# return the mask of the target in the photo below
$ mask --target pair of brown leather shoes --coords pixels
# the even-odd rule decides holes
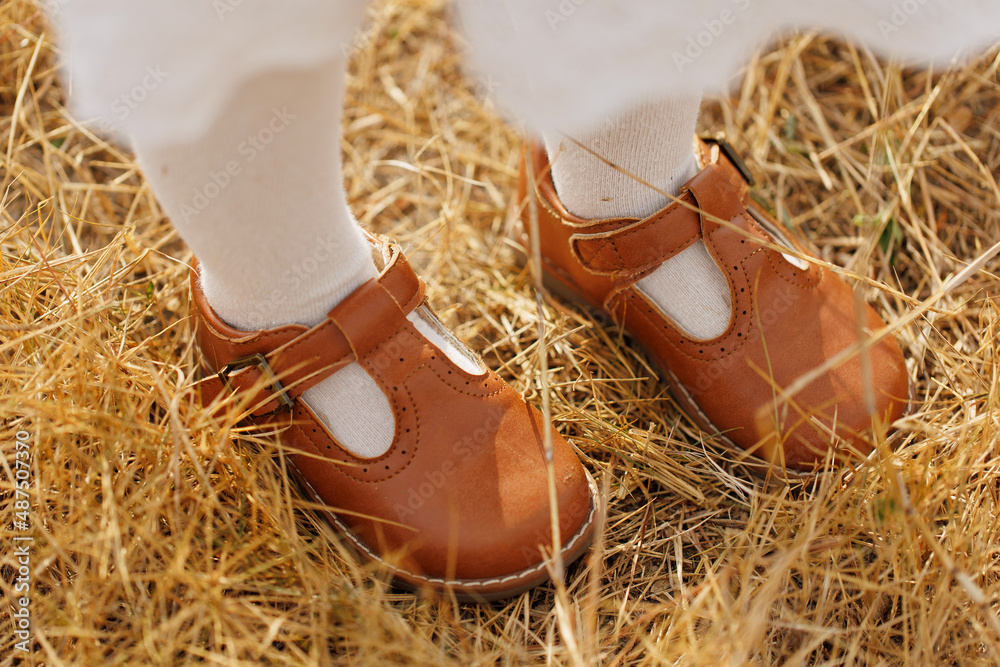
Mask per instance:
[[[469,375],[428,342],[405,316],[425,302],[422,284],[396,246],[371,238],[384,261],[380,276],[357,289],[314,328],[292,325],[256,332],[239,331],[223,323],[210,308],[193,272],[191,282],[199,345],[213,375],[200,384],[204,403],[218,405],[235,396],[252,422],[277,429],[293,471],[310,497],[329,508],[325,514],[360,554],[387,563],[400,583],[412,587],[451,591],[461,599],[489,599],[516,594],[548,579],[546,560],[557,540],[564,563],[581,555],[592,537],[599,503],[594,482],[559,433],[551,432],[554,492],[550,494],[543,421],[539,413],[491,370]],[[698,144],[703,170],[685,186],[678,202],[643,220],[583,221],[566,212],[556,197],[542,149],[526,150],[537,184],[539,238],[548,281],[561,292],[612,315],[650,354],[682,407],[704,430],[753,454],[760,464],[810,472],[831,458],[841,460],[872,450],[866,435],[874,418],[888,424],[906,407],[907,378],[900,350],[890,337],[863,347],[863,353],[828,364],[883,324],[867,306],[859,323],[853,293],[837,276],[814,265],[798,266],[781,251],[775,223],[748,201],[745,168],[718,143]],[[636,287],[637,281],[700,238],[729,280],[734,311],[725,334],[708,341],[689,338]],[[382,388],[393,410],[396,429],[394,443],[384,455],[364,460],[342,447],[301,397],[303,392],[352,362],[360,364]],[[875,394],[875,412],[865,411],[862,397],[866,382]],[[530,195],[523,168],[518,201]],[[815,379],[799,380],[818,368]]]

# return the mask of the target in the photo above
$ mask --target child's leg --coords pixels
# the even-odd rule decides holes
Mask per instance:
[[[192,292],[197,335],[207,362],[220,376],[206,375],[197,388],[202,400],[233,396],[248,409],[247,423],[279,434],[293,472],[313,497],[335,510],[327,515],[360,551],[376,558],[391,554],[393,572],[410,585],[486,597],[513,594],[546,580],[545,554],[554,539],[566,564],[581,555],[596,526],[598,490],[569,445],[523,397],[461,346],[433,317],[424,303],[421,283],[396,247],[362,237],[348,209],[341,183],[340,127],[345,77],[344,32],[354,30],[357,0],[302,3],[288,16],[251,2],[215,18],[211,3],[192,1],[137,3],[118,0],[82,0],[67,7],[65,34],[77,36],[70,49],[86,103],[76,105],[89,116],[114,114],[119,89],[129,90],[136,74],[150,79],[123,124],[160,202],[200,262],[201,276]],[[155,73],[143,73],[144,62],[159,63]],[[379,275],[371,251],[379,246]]]
[[[167,145],[136,143],[138,158],[166,213],[200,262],[201,283],[209,302],[218,315],[231,326],[250,331],[292,323],[314,326],[342,299],[377,274],[370,249],[347,206],[341,172],[340,126],[345,80],[345,60],[338,60],[314,69],[265,73],[243,85],[203,137],[190,142]],[[344,446],[359,455],[378,456],[391,446],[395,427],[389,403],[376,382],[355,363],[305,392],[306,402],[320,415]],[[424,325],[422,332],[461,366],[479,372],[458,345]],[[410,318],[421,326],[420,308]]]
[[[701,100],[699,95],[686,95],[637,105],[606,120],[593,130],[573,137],[585,147],[557,132],[544,132],[546,147],[551,161],[553,182],[562,203],[569,211],[582,218],[591,219],[633,217],[641,219],[663,208],[669,201],[660,191],[674,195],[698,170],[692,143]],[[728,283],[702,243],[698,241],[690,248],[667,260],[650,276],[639,282],[639,287],[694,338],[707,339],[720,335],[728,326],[731,309]],[[594,152],[620,168],[616,169],[596,157]]]
[[[333,306],[376,273],[368,246],[349,211],[341,181],[340,116],[343,102],[344,62],[338,61],[314,69],[265,73],[243,85],[205,135],[191,142],[166,145],[145,145],[140,138],[135,145],[137,157],[165,212],[200,262],[201,284],[212,306],[224,321],[241,329],[254,330],[295,322],[307,325],[317,324]]]
[[[621,113],[605,119],[590,131],[568,135],[555,131],[542,132],[552,166],[552,176],[561,201],[571,213],[587,219],[648,216],[668,204],[668,198],[655,189],[675,195],[683,184],[698,172],[692,142],[701,103],[701,95],[686,95],[638,104]],[[596,157],[595,153],[621,168],[615,169]],[[647,186],[629,174],[639,177],[654,188]]]

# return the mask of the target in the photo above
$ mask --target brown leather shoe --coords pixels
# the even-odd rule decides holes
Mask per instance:
[[[867,304],[859,310],[853,290],[833,272],[761,244],[765,243],[806,252],[800,245],[783,238],[776,223],[748,197],[749,172],[725,141],[695,139],[701,171],[684,186],[678,200],[645,219],[585,220],[568,213],[556,196],[544,147],[528,145],[522,158],[517,202],[525,231],[529,229],[527,159],[531,160],[536,195],[540,245],[547,286],[552,290],[607,313],[648,353],[680,406],[700,428],[745,452],[742,456],[759,473],[767,470],[766,462],[792,471],[813,472],[831,455],[840,463],[852,462],[871,453],[873,419],[886,426],[902,415],[908,404],[909,383],[903,356],[895,340],[889,336],[867,348],[868,371],[858,353],[826,370],[791,395],[786,392],[799,379],[885,325]],[[661,264],[701,239],[729,282],[732,311],[725,333],[711,340],[692,339],[635,286]],[[875,410],[869,415],[864,398],[866,378],[870,378]]]
[[[384,266],[379,277],[364,284],[331,311],[326,320],[311,329],[296,324],[258,332],[239,331],[223,323],[208,305],[194,272],[190,277],[198,340],[208,368],[219,373],[200,382],[203,403],[219,407],[233,392],[253,423],[277,429],[294,472],[309,496],[328,507],[325,517],[344,534],[358,553],[387,563],[400,583],[411,588],[452,591],[461,599],[492,599],[516,594],[548,579],[543,553],[553,551],[542,416],[496,374],[484,368],[480,375],[469,375],[425,339],[405,316],[425,302],[423,282],[414,274],[397,246],[372,239]],[[395,414],[396,432],[392,447],[378,458],[361,459],[339,445],[323,423],[301,398],[302,392],[356,360],[384,390]],[[563,561],[569,562],[583,553],[593,534],[597,504],[596,486],[567,443],[553,431],[555,478]]]

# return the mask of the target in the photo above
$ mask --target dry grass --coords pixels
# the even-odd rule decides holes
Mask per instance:
[[[756,58],[735,96],[707,105],[702,124],[727,131],[759,179],[758,197],[788,224],[808,231],[822,257],[863,278],[858,287],[895,323],[918,387],[918,411],[898,425],[903,448],[880,457],[845,484],[829,476],[810,488],[767,488],[733,463],[679,414],[640,356],[621,344],[617,332],[555,301],[547,302],[553,417],[609,491],[604,541],[567,575],[571,606],[560,619],[550,587],[487,606],[442,604],[395,592],[328,538],[261,444],[216,428],[190,400],[193,352],[185,282],[190,254],[172,231],[127,152],[105,143],[68,115],[54,68],[59,56],[39,12],[25,0],[0,2],[0,249],[0,441],[6,462],[0,485],[0,665],[16,663],[9,610],[15,573],[15,432],[31,433],[31,602],[34,664],[493,664],[974,664],[1000,661],[998,548],[1000,544],[997,261],[992,261],[959,286],[947,281],[1000,237],[1000,196],[994,176],[1000,164],[1000,98],[995,51],[959,71],[933,75],[893,68],[842,43],[808,34],[790,39]],[[345,126],[346,180],[352,203],[366,226],[399,238],[430,283],[430,296],[446,321],[520,390],[538,399],[537,316],[530,282],[502,241],[507,199],[513,191],[518,135],[495,118],[476,83],[460,76],[455,42],[437,4],[388,0],[354,61]]]

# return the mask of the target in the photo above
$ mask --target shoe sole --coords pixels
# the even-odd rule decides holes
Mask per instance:
[[[391,572],[394,584],[399,587],[420,594],[427,594],[431,597],[452,597],[459,602],[488,602],[515,596],[549,581],[547,562],[543,561],[523,570],[493,578],[475,579],[455,579],[431,577],[403,569],[388,562],[376,553],[345,525],[332,509],[317,509],[330,526],[346,538],[348,547],[360,560],[378,563]],[[586,519],[570,539],[565,542],[561,550],[564,566],[568,566],[585,553],[593,540],[600,497],[596,483],[589,472],[585,470],[590,494],[590,504]],[[290,461],[285,461],[306,496],[319,505],[328,507],[311,484]]]

